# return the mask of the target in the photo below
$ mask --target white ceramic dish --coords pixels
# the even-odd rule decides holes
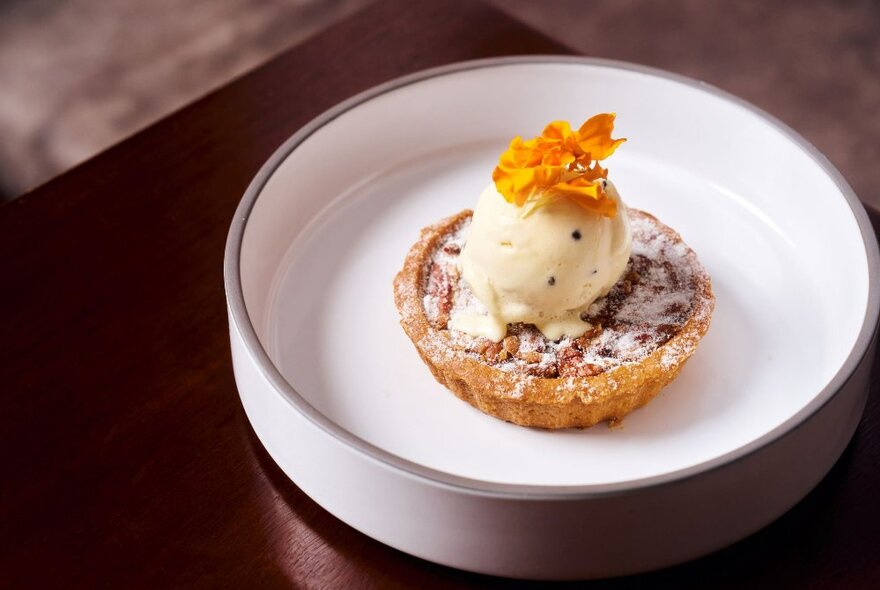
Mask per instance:
[[[282,146],[250,185],[230,230],[225,270],[236,381],[249,419],[268,452],[297,485],[337,517],[374,538],[412,554],[459,568],[514,577],[564,579],[618,575],[657,568],[693,558],[734,542],[772,521],[805,495],[829,469],[853,434],[864,406],[878,316],[877,245],[863,208],[838,172],[796,133],[743,101],[695,81],[639,66],[591,59],[535,57],[470,62],[419,73],[365,92],[321,115]],[[473,204],[500,153],[513,135],[534,136],[550,119],[569,119],[574,125],[603,110],[618,112],[617,134],[630,139],[606,164],[626,203],[653,213],[684,236],[712,275],[717,301],[712,327],[680,377],[651,404],[626,418],[623,427],[550,432],[513,426],[477,412],[436,383],[399,327],[390,284],[421,227]]]

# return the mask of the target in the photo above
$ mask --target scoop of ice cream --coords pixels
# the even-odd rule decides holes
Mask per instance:
[[[532,323],[549,339],[554,340],[563,336],[578,337],[591,326],[579,317],[596,299],[606,294],[622,275],[631,253],[631,234],[626,210],[615,187],[610,182],[604,191],[618,204],[613,218],[589,211],[569,199],[561,199],[523,215],[523,209],[506,201],[493,183],[483,191],[475,208],[466,243],[461,252],[459,262],[462,277],[488,311],[488,315],[461,313],[452,315],[450,327],[477,336],[485,337],[497,342],[504,338],[509,323]]]

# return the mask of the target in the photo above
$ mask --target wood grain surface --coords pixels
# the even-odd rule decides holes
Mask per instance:
[[[528,583],[474,575],[431,564],[389,548],[347,527],[307,498],[272,463],[253,434],[241,409],[231,370],[222,276],[223,242],[237,202],[260,165],[283,140],[321,111],[361,90],[401,74],[457,60],[516,53],[564,53],[569,50],[479,2],[382,1],[0,210],[0,465],[0,587],[306,587],[520,587]],[[880,401],[872,394],[862,425],[839,463],[810,495],[774,524],[746,540],[703,559],[655,573],[595,583],[594,587],[856,587],[880,580],[878,529],[880,525]]]

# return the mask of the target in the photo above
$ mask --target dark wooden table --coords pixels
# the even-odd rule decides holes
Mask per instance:
[[[566,53],[571,51],[487,6],[470,2],[436,2],[382,1],[0,210],[0,462],[0,587],[263,587],[508,586],[522,583],[468,574],[432,564],[388,548],[339,522],[298,490],[270,460],[251,431],[239,402],[231,370],[222,276],[224,240],[236,203],[259,166],[284,139],[325,108],[376,83],[422,68],[465,59],[516,53]],[[597,583],[597,587],[639,587],[648,584],[682,587],[852,587],[880,581],[880,431],[880,403],[875,391],[853,442],[827,478],[788,514],[751,538],[698,561],[646,575]],[[740,44],[733,50],[681,55],[685,69],[721,64],[711,81],[737,92],[738,72],[753,60],[774,60],[772,46]],[[649,33],[656,9],[618,19],[614,33]],[[877,119],[840,133],[842,151],[820,144],[832,157],[847,157],[846,134],[871,141]],[[877,162],[849,179],[861,190],[877,190],[880,180]],[[838,105],[830,103],[815,117],[830,129]],[[694,48],[708,42],[714,32],[695,27]],[[699,14],[703,3],[675,2],[676,10]],[[605,57],[640,57],[615,55],[615,44],[597,42]],[[749,11],[738,11],[727,25],[745,26]],[[752,92],[772,99],[777,91],[769,85]],[[645,40],[645,63],[658,57]],[[829,68],[833,55],[816,65]],[[622,47],[634,52],[632,38]]]

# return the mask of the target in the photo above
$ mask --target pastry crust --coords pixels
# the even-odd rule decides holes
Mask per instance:
[[[553,429],[592,426],[601,421],[617,422],[630,412],[646,404],[676,377],[709,327],[714,301],[710,278],[677,233],[646,213],[629,208],[630,217],[646,223],[685,253],[694,270],[688,288],[692,290],[691,306],[680,326],[676,326],[674,334],[650,353],[634,362],[623,362],[591,376],[564,376],[544,377],[519,371],[503,370],[479,355],[455,345],[455,335],[430,320],[425,308],[425,298],[432,258],[443,240],[469,220],[472,211],[466,210],[423,229],[419,239],[408,252],[403,268],[394,279],[395,302],[400,314],[402,327],[437,380],[459,397],[487,414],[520,425]]]

